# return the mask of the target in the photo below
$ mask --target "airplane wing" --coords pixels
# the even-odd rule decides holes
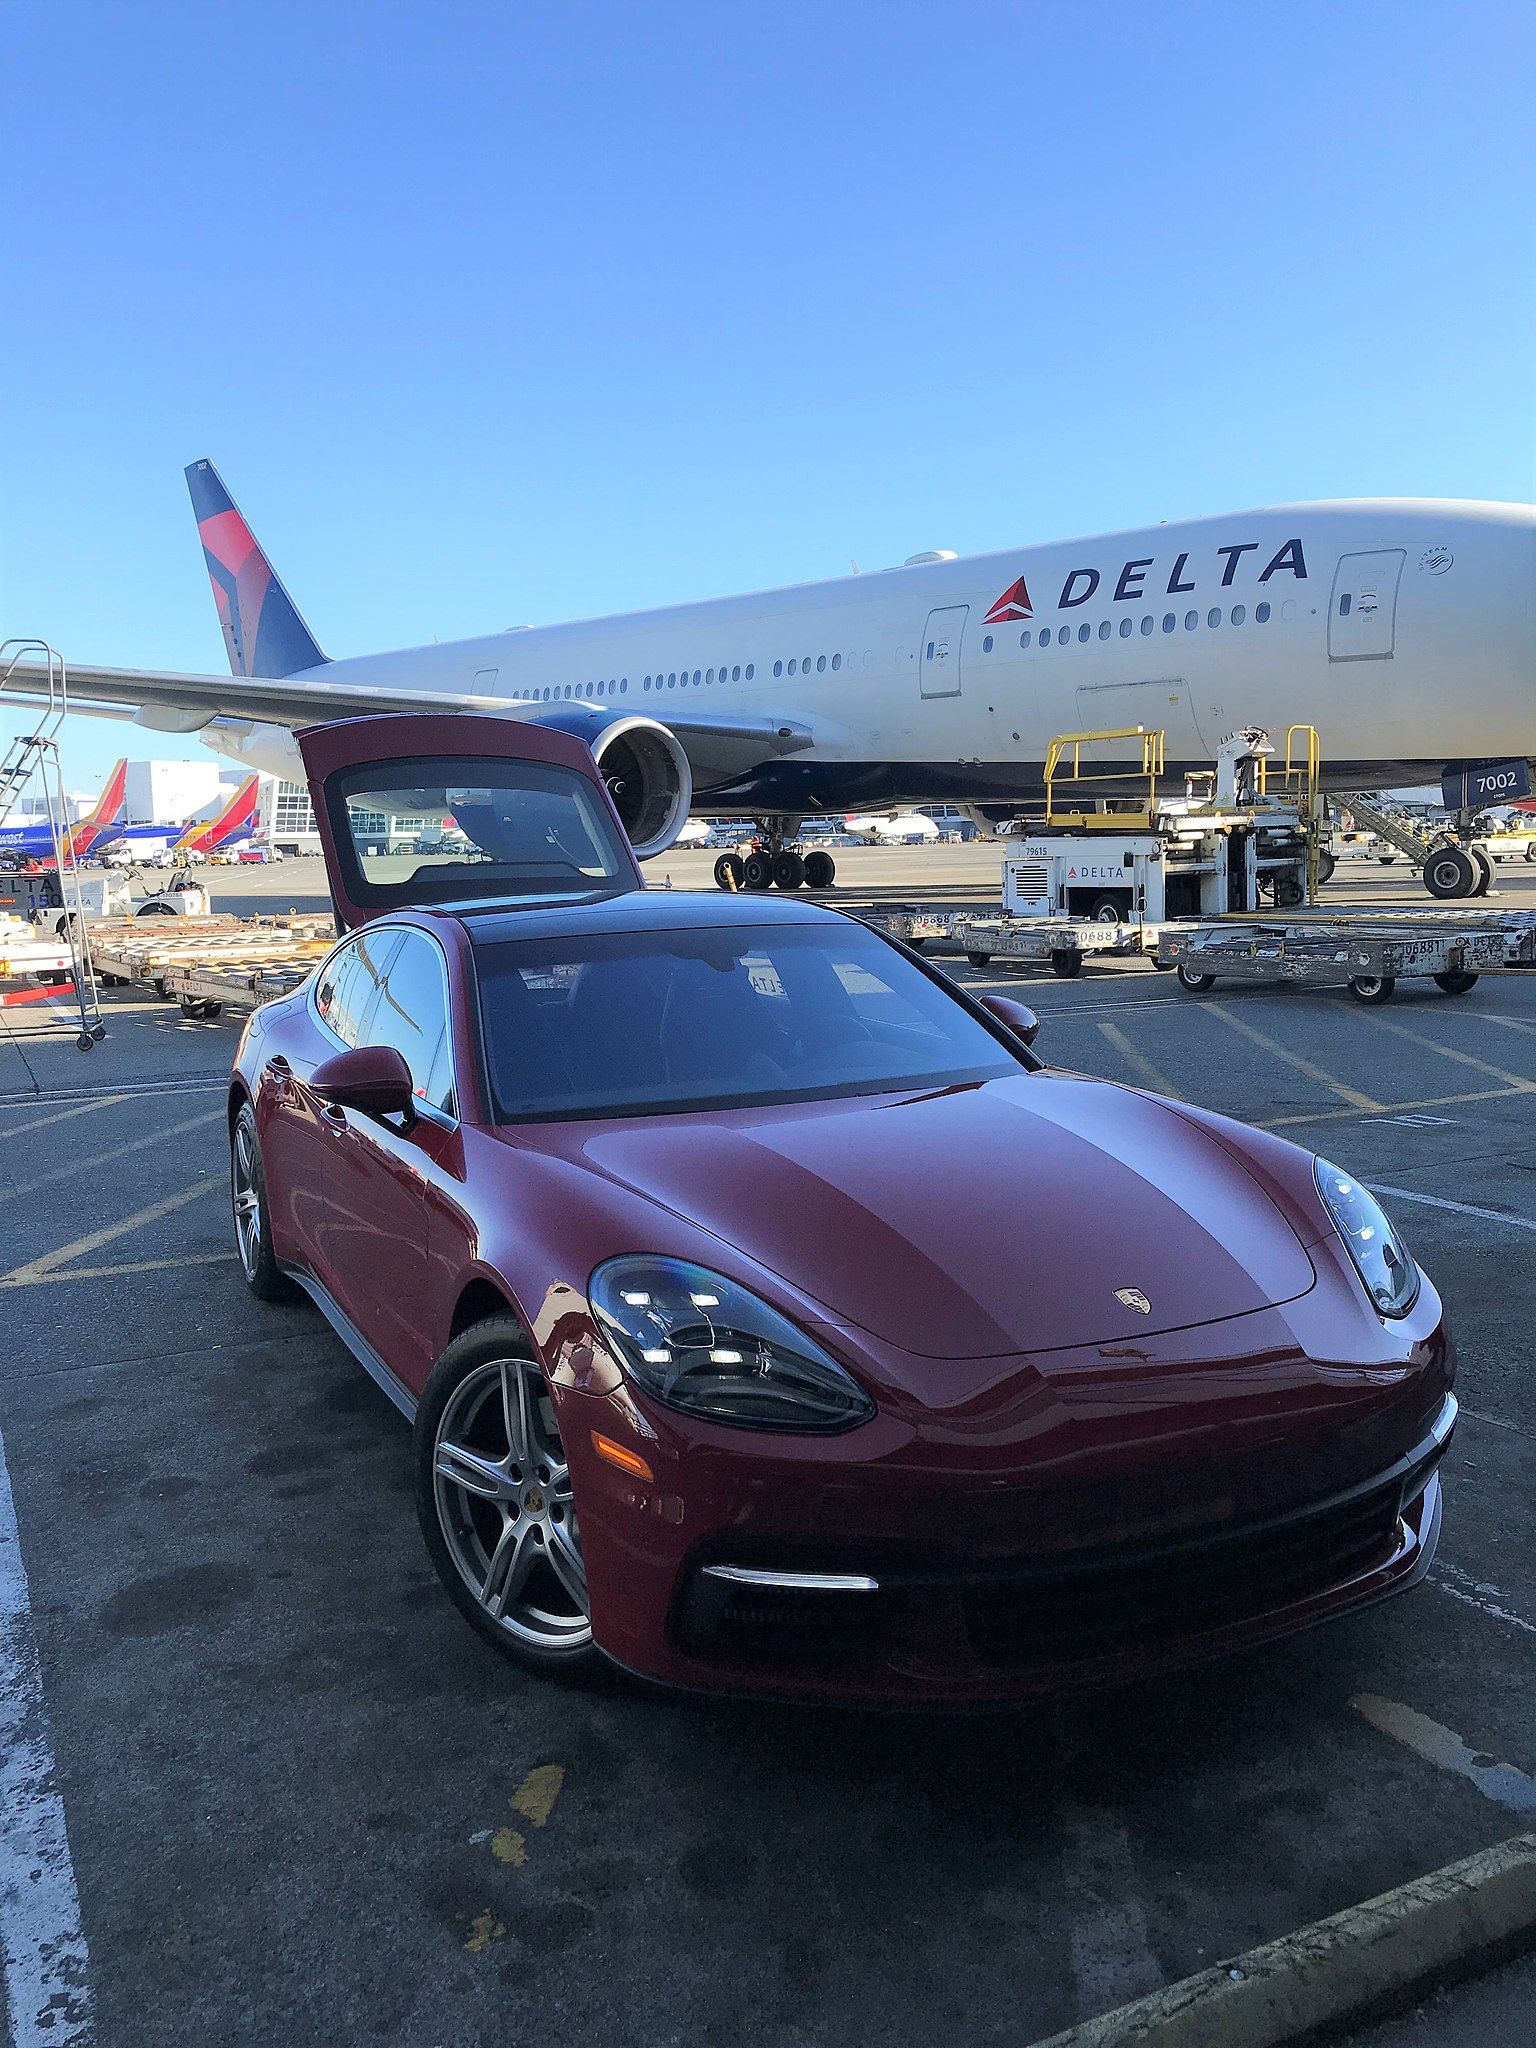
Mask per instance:
[[[68,667],[69,709],[91,715],[135,719],[148,728],[192,734],[220,719],[252,720],[297,728],[335,718],[388,712],[503,711],[540,720],[555,710],[502,696],[393,688],[320,677],[271,678],[130,670],[72,663]],[[814,745],[818,735],[806,721],[777,718],[767,713],[673,715],[636,705],[623,710],[654,717],[674,733],[686,752],[696,785],[703,790],[743,773],[767,759],[802,751]],[[595,739],[614,721],[618,705],[562,701],[558,713],[561,726],[584,737],[588,722]],[[8,680],[5,697],[34,702],[47,694],[47,669],[19,662]]]

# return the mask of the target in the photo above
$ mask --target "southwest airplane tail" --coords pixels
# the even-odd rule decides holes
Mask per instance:
[[[88,855],[100,840],[108,827],[121,821],[126,813],[125,795],[127,760],[119,757],[110,773],[97,800],[86,817],[74,825],[66,836],[67,848],[72,858],[78,860]]]
[[[325,664],[325,657],[210,461],[199,460],[186,468],[186,477],[233,676],[280,678]]]
[[[250,835],[254,828],[258,810],[260,776],[256,771],[244,778],[229,798],[212,818],[189,821],[172,844],[171,852],[196,850],[206,853],[216,850],[232,840]]]

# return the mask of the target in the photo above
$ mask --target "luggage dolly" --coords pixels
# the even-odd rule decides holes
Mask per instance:
[[[1400,978],[1429,978],[1447,995],[1462,996],[1474,987],[1481,973],[1511,966],[1530,940],[1497,924],[1421,923],[1411,918],[1401,920],[1282,923],[1234,922],[1161,931],[1156,966],[1174,971],[1181,990],[1193,996],[1209,992],[1219,979],[1313,986],[1343,986],[1357,1002],[1371,1006],[1389,1001]]]

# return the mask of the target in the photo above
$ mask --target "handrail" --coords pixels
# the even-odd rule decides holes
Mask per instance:
[[[1138,823],[1149,829],[1156,806],[1157,781],[1165,766],[1165,730],[1136,726],[1059,734],[1049,742],[1044,773],[1046,826],[1073,825],[1090,828],[1119,829]],[[1057,809],[1056,786],[1059,781],[1075,787],[1084,784],[1126,783],[1145,784],[1145,798],[1117,811],[1106,807],[1118,799],[1101,791],[1094,796],[1095,809]],[[1089,765],[1085,774],[1082,757],[1083,747],[1127,740],[1139,741],[1141,759],[1139,769]],[[1070,748],[1071,768],[1064,773],[1062,763]]]

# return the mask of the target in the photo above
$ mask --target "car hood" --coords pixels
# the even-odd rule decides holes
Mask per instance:
[[[1154,1099],[1116,1085],[1046,1072],[938,1091],[562,1128],[572,1154],[591,1169],[702,1226],[821,1305],[827,1315],[919,1355],[980,1357],[1123,1340],[1245,1314],[1294,1299],[1315,1284],[1314,1268],[1296,1233],[1232,1152]],[[1138,1290],[1149,1308],[1120,1300],[1116,1290]]]

